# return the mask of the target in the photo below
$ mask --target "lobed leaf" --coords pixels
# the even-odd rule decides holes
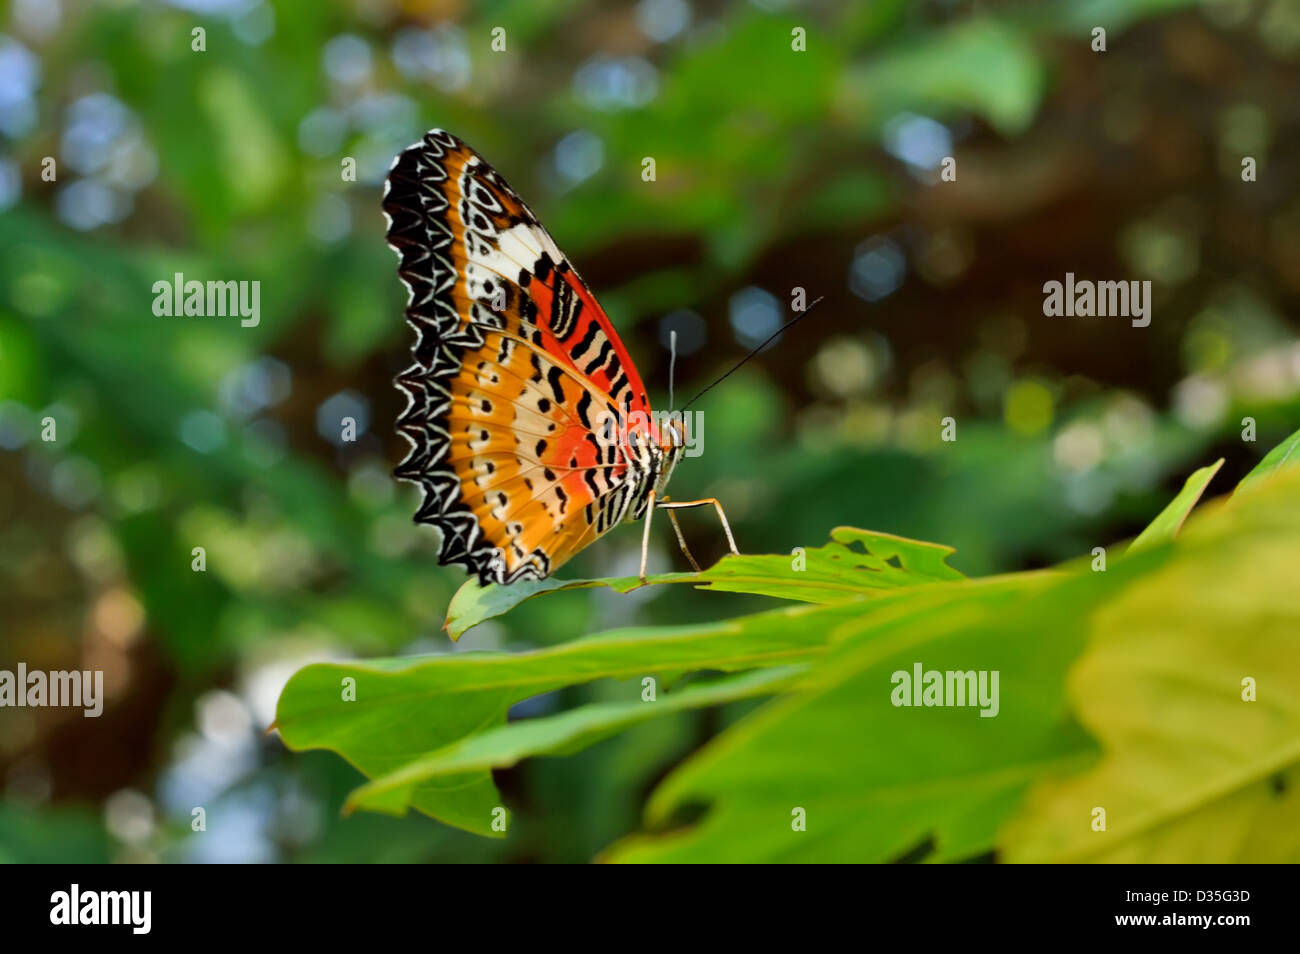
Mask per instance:
[[[501,726],[511,705],[534,695],[593,680],[701,670],[735,671],[797,663],[823,653],[829,632],[858,612],[853,604],[783,608],[734,620],[688,626],[633,628],[585,638],[558,647],[516,654],[478,652],[348,663],[320,663],[303,668],[290,679],[279,699],[276,724],[287,747],[296,750],[323,748],[337,752],[371,779],[390,774],[418,759],[471,735]],[[382,801],[365,806],[400,813],[410,806],[456,827],[491,835],[491,811],[501,804],[487,769],[476,769],[460,775],[442,775],[385,792]],[[344,690],[353,689],[351,702]]]
[[[839,629],[836,646],[803,680],[809,691],[772,701],[712,741],[669,776],[652,795],[646,814],[652,833],[627,838],[610,849],[606,860],[625,862],[761,861],[772,862],[879,862],[922,851],[929,860],[960,860],[988,850],[1018,795],[1039,776],[1081,765],[1095,756],[1095,747],[1070,716],[1063,691],[1066,669],[1082,647],[1092,578],[1037,573],[904,594],[860,605],[864,615]],[[981,717],[979,707],[918,707],[894,705],[895,673],[913,674],[918,663],[923,670],[954,671],[994,670],[1000,673],[997,716]],[[698,825],[674,829],[675,819],[698,803],[709,807]],[[1127,561],[1128,569],[1097,575],[1107,588],[1121,588],[1138,561]],[[792,824],[796,811],[803,811],[805,831]]]
[[[818,548],[799,549],[790,555],[729,555],[702,573],[670,573],[647,577],[646,585],[685,583],[721,591],[755,594],[806,602],[828,603],[877,593],[882,590],[963,579],[962,574],[946,564],[953,548],[845,526],[833,529],[830,543]],[[625,593],[641,585],[638,577],[530,581],[504,586],[467,581],[452,598],[445,627],[453,640],[477,624],[505,613],[526,600],[550,591],[605,586]]]
[[[908,856],[955,861],[1002,847],[1010,860],[1277,861],[1300,858],[1300,807],[1293,784],[1300,774],[1300,597],[1290,582],[1300,558],[1300,473],[1299,469],[1240,494],[1236,503],[1195,515],[1174,545],[1137,553],[1102,572],[1018,574],[959,586],[912,591],[857,605],[862,615],[831,634],[831,647],[800,682],[808,691],[776,699],[723,733],[667,777],[652,796],[646,814],[651,833],[622,840],[607,855],[614,861],[883,861]],[[999,712],[986,719],[970,707],[897,707],[890,695],[894,676],[919,664],[926,670],[999,672]],[[698,825],[673,828],[690,805],[709,806]],[[1107,808],[1108,831],[1092,831],[1093,808]],[[1258,680],[1259,702],[1242,699],[1244,678]],[[807,830],[794,830],[791,812],[803,810]],[[1013,813],[1033,785],[1021,817]]]

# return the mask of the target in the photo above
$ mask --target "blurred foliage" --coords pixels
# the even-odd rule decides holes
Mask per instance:
[[[0,668],[103,669],[109,700],[99,720],[60,710],[0,710],[0,859],[586,861],[635,829],[652,783],[754,707],[753,699],[669,712],[563,759],[541,759],[492,773],[512,817],[508,841],[481,839],[419,818],[339,813],[361,776],[330,753],[289,756],[265,730],[284,681],[306,663],[427,654],[471,660],[439,630],[462,577],[435,565],[436,540],[410,522],[416,493],[388,476],[404,450],[390,425],[401,406],[391,382],[410,344],[378,199],[392,155],[435,124],[453,130],[492,161],[540,214],[622,331],[659,407],[668,393],[667,331],[679,330],[678,395],[706,384],[785,314],[793,287],[828,298],[815,316],[704,399],[706,453],[678,471],[674,491],[722,498],[744,552],[788,554],[847,524],[953,545],[952,567],[972,577],[1048,566],[1138,533],[1198,462],[1224,457],[1222,481],[1239,480],[1300,418],[1300,355],[1294,315],[1300,290],[1300,203],[1292,170],[1300,143],[1287,94],[1300,79],[1300,11],[1284,0],[1088,0],[1084,2],[557,2],[430,0],[184,0],[80,4],[11,0],[0,25]],[[615,627],[695,626],[763,609],[766,597],[670,585],[620,594],[601,587],[550,592],[474,629],[468,649],[540,650]],[[1153,281],[1152,327],[1043,318],[1041,285],[1066,273]],[[261,322],[155,316],[152,285],[173,277],[261,281]],[[626,688],[603,679],[519,699],[512,720],[603,704],[618,723]],[[626,529],[601,540],[569,568],[578,579],[634,574],[639,535]],[[686,516],[685,531],[702,559],[726,550],[706,516]],[[652,569],[681,569],[670,533],[659,528]],[[564,729],[504,752],[540,751],[597,729]],[[336,441],[343,415],[358,418],[358,441]],[[958,181],[939,182],[941,156],[957,157]],[[1240,181],[1242,155],[1259,159],[1258,182]],[[1096,24],[1109,30],[1105,54],[1088,48]],[[956,417],[958,441],[939,440],[943,417]],[[191,830],[192,807],[207,808],[208,831]],[[656,158],[657,181],[641,181],[643,157]],[[193,547],[205,547],[207,572],[192,572]],[[491,51],[492,28],[506,29],[507,50]],[[790,49],[795,27],[807,30],[807,52]]]

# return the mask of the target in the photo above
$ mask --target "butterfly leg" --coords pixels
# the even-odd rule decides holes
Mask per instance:
[[[667,510],[667,515],[673,526],[680,547],[695,572],[701,572],[701,569],[688,547],[673,509],[665,503],[660,503],[659,507]]]
[[[643,586],[647,580],[646,576],[648,553],[648,545],[652,515],[655,509],[655,491],[652,487],[649,492],[647,505],[645,512],[639,578],[640,582]]]
[[[725,533],[732,554],[740,555],[730,527],[720,502],[715,498],[706,498],[701,500],[665,503],[660,504],[661,508],[670,510],[675,509],[681,509],[708,505],[712,505],[716,510]]]

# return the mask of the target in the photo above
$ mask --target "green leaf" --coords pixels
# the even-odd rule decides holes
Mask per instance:
[[[503,725],[509,706],[534,695],[602,678],[625,678],[708,669],[729,671],[784,665],[807,660],[824,651],[827,633],[859,612],[856,605],[789,607],[739,619],[691,626],[633,628],[586,638],[553,648],[517,654],[469,652],[438,656],[310,665],[292,676],[278,702],[276,724],[287,747],[296,750],[323,748],[337,752],[371,779],[392,773],[413,761],[470,735]],[[458,775],[442,776],[386,793],[381,803],[366,805],[398,813],[409,805],[454,826],[490,835],[491,811],[501,803],[486,769]],[[350,686],[355,700],[344,698]]]
[[[976,110],[1004,134],[1021,132],[1031,121],[1045,86],[1045,70],[1036,51],[1025,33],[1009,23],[983,18],[965,20],[903,49],[875,57],[866,65],[844,71],[840,111],[870,129],[905,110],[930,111],[945,117],[961,110]]]
[[[956,860],[988,850],[1018,794],[1042,774],[1080,766],[1096,752],[1065,706],[1064,678],[1069,664],[1083,647],[1086,615],[1098,592],[1119,590],[1140,568],[1136,559],[1103,574],[1018,574],[991,581],[902,593],[857,605],[861,616],[831,635],[836,646],[801,682],[809,692],[778,698],[716,738],[665,780],[651,798],[646,819],[660,833],[630,838],[615,846],[609,857],[616,861],[888,861],[931,845],[928,860]],[[918,663],[925,670],[999,672],[997,716],[981,717],[979,707],[914,707],[893,704],[896,673],[912,674]],[[702,822],[692,828],[670,830],[679,814],[700,803],[710,806]],[[792,812],[806,812],[806,831],[793,830]]]
[[[945,562],[954,551],[951,547],[849,527],[838,527],[831,532],[831,542],[823,547],[797,551],[793,555],[728,556],[699,577],[714,590],[764,595],[807,602],[826,603],[924,584],[963,581],[963,575]]]
[[[1128,552],[1135,553],[1173,540],[1191,511],[1214,476],[1225,462],[1221,457],[1216,463],[1197,470],[1187,478],[1183,488],[1174,499],[1130,545]]]
[[[634,692],[635,701],[595,704],[577,708],[554,716],[521,720],[469,737],[407,764],[402,768],[355,790],[348,798],[348,809],[382,807],[384,799],[396,791],[406,791],[413,785],[438,777],[513,766],[528,756],[571,754],[642,722],[672,713],[770,694],[789,684],[805,667],[779,667],[693,684],[675,692],[665,692],[654,702],[641,701],[639,685]]]
[[[1274,474],[1283,468],[1300,462],[1300,429],[1270,451],[1241,481],[1238,490]]]
[[[790,555],[729,555],[702,573],[670,573],[647,577],[647,584],[690,583],[714,590],[762,595],[807,602],[826,603],[875,594],[883,590],[964,579],[963,575],[946,564],[953,551],[950,547],[849,527],[838,527],[831,532],[831,542],[822,547],[796,551]],[[638,577],[625,578],[527,581],[507,586],[489,585],[484,587],[474,580],[467,581],[452,598],[445,627],[453,640],[484,620],[502,615],[524,601],[543,593],[569,589],[605,586],[626,593],[641,584]]]
[[[1300,598],[1295,585],[1296,566],[1300,564],[1300,471],[1292,470],[1238,493],[1232,506],[1215,509],[1192,521],[1173,547],[1175,558],[1098,612],[1089,648],[1070,675],[1070,696],[1082,722],[1100,740],[1105,756],[1094,768],[1074,778],[1039,784],[1001,836],[1009,860],[1040,862],[1294,862],[1300,860]],[[1105,809],[1105,831],[1093,831],[1095,809]],[[1255,684],[1255,701],[1247,701],[1246,679]]]
[[[538,581],[523,581],[505,586],[495,584],[481,585],[476,579],[470,578],[458,589],[451,599],[444,628],[452,640],[456,640],[467,631],[482,622],[505,614],[518,605],[535,596],[554,591],[606,586],[623,594],[642,585],[638,577],[566,580],[552,577]],[[647,584],[678,582],[695,579],[695,573],[666,573],[647,577]]]
[[[1203,861],[1300,859],[1300,741],[1300,597],[1291,583],[1300,560],[1300,472],[1297,468],[1243,494],[1238,503],[1194,515],[1177,541],[1119,561],[1105,572],[1030,573],[901,593],[855,604],[861,615],[829,634],[831,648],[799,683],[809,691],[774,700],[718,737],[669,776],[651,797],[646,818],[654,832],[615,844],[609,856],[615,861],[880,861],[909,856],[941,861],[968,858],[1002,845],[1012,860]],[[971,707],[897,707],[889,693],[896,678],[919,664],[925,670],[999,673],[998,716],[984,719]],[[681,814],[700,803],[709,807],[699,824],[673,830]],[[1108,810],[1108,833],[1091,831],[1092,811],[1098,805]],[[1243,679],[1257,680],[1258,702],[1243,701]],[[1031,784],[1036,787],[1021,819],[1011,816]],[[806,831],[793,830],[791,812],[805,812]]]

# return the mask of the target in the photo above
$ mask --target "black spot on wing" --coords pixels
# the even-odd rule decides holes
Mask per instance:
[[[564,403],[565,398],[562,386],[562,372],[558,366],[552,366],[547,375],[547,380],[552,389],[555,401],[560,404]]]

